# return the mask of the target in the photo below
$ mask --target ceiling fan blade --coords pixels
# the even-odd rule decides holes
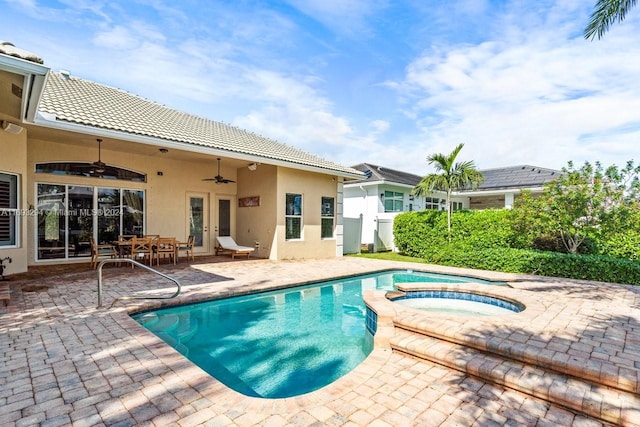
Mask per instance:
[[[220,158],[217,158],[218,164],[218,173],[215,177],[211,178],[206,178],[202,180],[205,181],[213,181],[217,184],[235,183],[235,181],[228,179],[223,178],[220,174]]]

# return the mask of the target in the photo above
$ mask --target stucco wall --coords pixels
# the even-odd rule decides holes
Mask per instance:
[[[180,240],[186,240],[189,233],[187,218],[187,194],[194,193],[201,195],[207,200],[208,213],[205,222],[209,233],[203,253],[213,253],[215,236],[214,214],[217,193],[235,197],[236,183],[217,185],[210,181],[201,181],[206,177],[215,176],[217,166],[214,158],[210,162],[182,160],[158,152],[157,148],[149,147],[149,155],[136,154],[110,150],[107,143],[103,143],[101,156],[103,162],[147,174],[147,183],[142,183],[84,177],[76,177],[34,173],[35,163],[50,161],[93,161],[97,159],[97,143],[92,144],[88,142],[86,147],[40,140],[30,140],[28,147],[28,159],[22,163],[28,165],[26,197],[29,205],[36,205],[36,183],[70,184],[92,186],[146,190],[145,197],[145,221],[147,234],[159,234],[165,236],[174,236]],[[27,229],[31,249],[28,252],[28,263],[35,263],[35,221],[30,217]],[[223,176],[235,180],[236,169],[222,166],[221,172]],[[236,225],[232,214],[232,235]]]
[[[18,207],[22,212],[26,211],[28,207],[27,198],[26,174],[27,170],[27,129],[23,129],[20,134],[11,134],[0,129],[0,172],[4,172],[18,175],[19,196]],[[0,247],[0,258],[11,257],[12,262],[5,261],[5,275],[8,275],[27,271],[27,223],[28,215],[21,215],[17,218],[20,223],[17,247]],[[14,118],[11,122],[18,122]]]
[[[337,205],[338,201],[337,193],[338,183],[335,178],[331,176],[279,167],[277,177],[277,229],[275,238],[277,246],[277,259],[317,258],[328,258],[336,256],[336,239],[321,239],[321,197],[334,197]],[[302,240],[285,240],[285,205],[287,193],[303,194],[303,221]]]
[[[240,245],[255,247],[254,256],[264,258],[277,259],[277,247],[273,245],[276,231],[277,193],[277,167],[268,165],[260,165],[255,171],[251,171],[245,167],[238,169],[238,200],[247,197],[259,197],[259,206],[243,207],[237,207],[237,221],[236,242]]]

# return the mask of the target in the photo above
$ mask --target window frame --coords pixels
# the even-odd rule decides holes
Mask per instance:
[[[327,196],[322,196],[321,199],[321,233],[321,239],[331,239],[335,238],[335,197]],[[331,221],[331,235],[326,236],[324,233],[325,230],[324,223],[329,220]],[[325,213],[325,205],[330,202],[330,214]]]
[[[404,198],[405,194],[404,193],[391,190],[384,190],[384,200],[382,201],[384,209],[384,212],[404,212]],[[392,209],[387,209],[387,202],[392,202]],[[400,209],[397,209],[397,204],[400,203]]]
[[[304,199],[302,193],[285,193],[285,241],[292,241],[303,240],[303,229]],[[292,224],[295,219],[299,220],[297,237],[289,237],[295,233],[290,233],[289,227],[290,221]],[[291,195],[294,199],[290,208],[289,204],[289,199]],[[299,198],[298,206],[296,206],[295,198]]]
[[[440,199],[436,197],[425,197],[425,210],[442,210],[441,207],[441,199]]]
[[[0,178],[3,182],[6,176],[6,181],[9,185],[9,194],[8,207],[4,207],[0,206],[0,217],[9,218],[9,240],[0,240],[0,249],[18,248],[20,245],[20,233],[21,227],[20,214],[20,175],[18,174],[4,171],[0,171]],[[14,203],[11,202],[13,198]]]

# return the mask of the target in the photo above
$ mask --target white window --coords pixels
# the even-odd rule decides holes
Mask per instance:
[[[18,209],[18,179],[17,175],[4,173],[0,173],[0,247],[5,246],[17,246],[17,241],[19,222],[17,219]]]
[[[440,210],[440,200],[441,199],[437,198],[426,197],[425,200],[425,210]]]
[[[322,197],[321,204],[321,238],[334,238],[334,215],[335,199],[332,197]]]
[[[293,194],[287,193],[286,196],[285,229],[285,238],[288,240],[297,239],[301,239],[302,221],[302,194]]]
[[[404,194],[400,192],[386,191],[384,193],[384,202],[385,212],[402,212],[404,203]]]
[[[452,212],[462,210],[463,208],[463,204],[462,202],[458,202],[452,201],[451,204],[451,210]]]

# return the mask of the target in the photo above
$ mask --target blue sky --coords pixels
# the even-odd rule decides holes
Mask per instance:
[[[68,70],[75,76],[117,87],[177,109],[232,124],[346,165],[368,162],[422,175],[432,171],[425,160],[429,154],[450,152],[458,143],[465,143],[460,160],[473,160],[480,169],[523,164],[561,169],[569,161],[624,165],[630,158],[639,161],[640,121],[640,37],[640,7],[598,41],[585,41],[581,35],[596,0],[524,0],[502,1],[478,0],[388,0],[178,1],[150,0],[2,0],[0,38],[39,55],[52,70]]]

